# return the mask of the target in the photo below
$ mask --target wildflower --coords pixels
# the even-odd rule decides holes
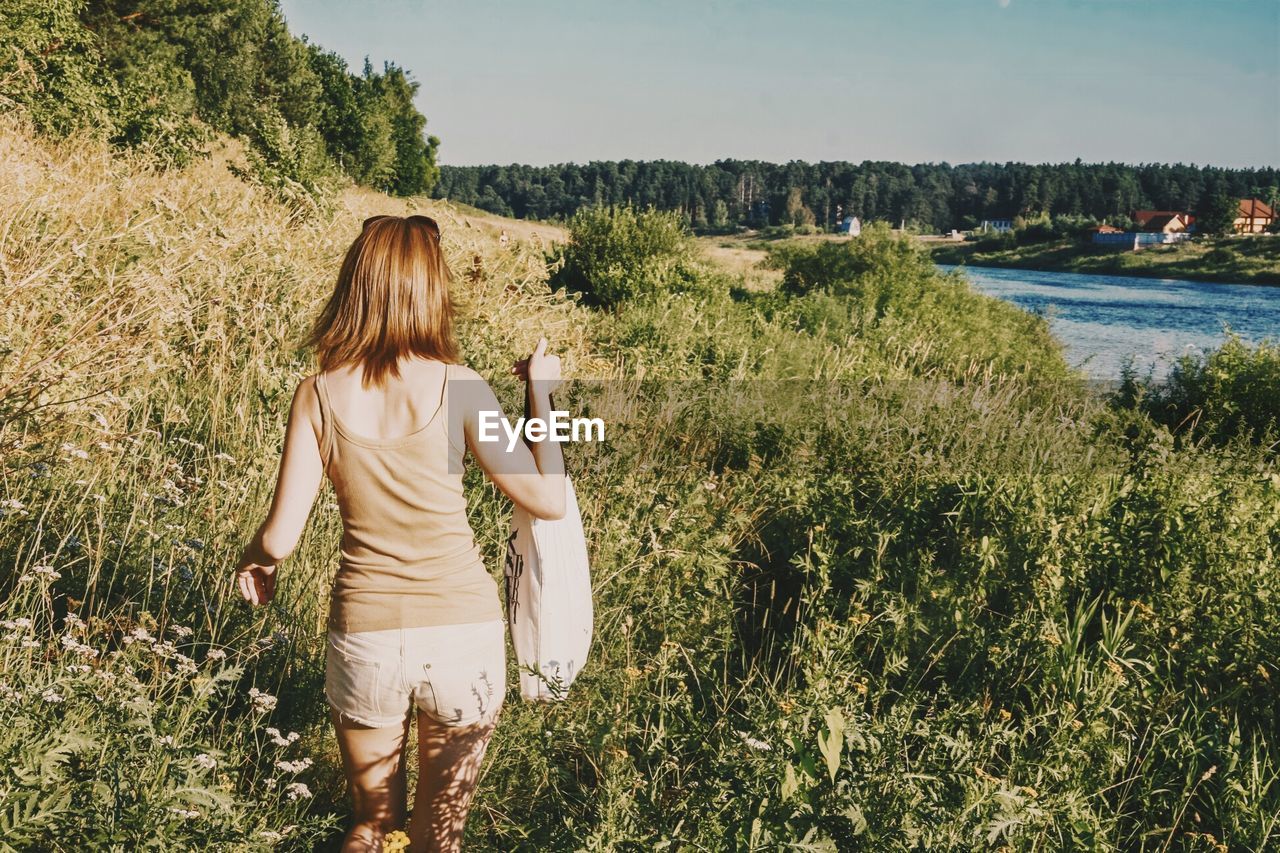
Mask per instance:
[[[185,819],[193,819],[198,818],[202,815],[198,810],[181,808],[179,807],[170,807],[170,811],[174,813],[178,816]]]
[[[274,765],[283,772],[295,774],[303,772],[309,768],[312,764],[311,758],[304,758],[296,761],[277,760]]]
[[[65,697],[59,693],[53,688],[48,688],[42,694],[43,701],[54,704],[63,702]]]
[[[227,654],[223,649],[210,649],[206,654],[206,658],[209,660],[226,660]]]
[[[68,634],[61,637],[61,644],[67,651],[93,658],[98,657],[99,651],[86,644],[82,643],[72,636]]]
[[[273,727],[268,727],[265,731],[275,744],[280,747],[286,747],[297,741],[301,736],[296,732],[290,732],[286,737],[277,729]]]
[[[177,662],[177,671],[181,673],[191,674],[198,671],[198,667],[194,659],[180,653],[175,653],[174,658]]]
[[[229,463],[234,463],[235,461],[234,457],[224,452],[219,452],[212,457],[214,461]]]
[[[87,623],[74,613],[68,613],[64,618],[64,627],[69,630],[85,628]]]
[[[265,713],[274,709],[278,701],[277,697],[271,695],[252,687],[249,692],[255,711],[261,713]]]
[[[74,674],[82,674],[90,672],[93,668],[91,666],[83,664],[68,664],[65,669]]]
[[[61,575],[53,566],[46,564],[39,564],[31,568],[31,574],[36,576],[45,577],[52,581],[59,579]]]
[[[9,701],[20,701],[23,697],[23,693],[15,689],[4,683],[0,683],[0,700]]]
[[[74,458],[81,459],[89,459],[88,452],[70,443],[65,443],[60,446],[62,452]]]
[[[194,758],[196,765],[206,770],[213,770],[217,765],[217,760],[205,753],[199,753]]]
[[[742,731],[736,732],[745,745],[754,750],[759,751],[771,751],[773,748],[771,744],[753,737],[747,733]]]
[[[272,830],[262,830],[259,834],[262,839],[269,842],[277,842],[283,840],[284,836],[279,832]],[[384,844],[384,850],[386,849]]]
[[[36,649],[41,648],[42,644],[40,642],[33,639],[24,639],[21,644],[21,648],[26,649]]]
[[[312,793],[306,784],[298,782],[293,782],[286,786],[285,790],[287,797],[291,800],[305,799],[311,797]]]
[[[190,627],[179,625],[174,625],[170,626],[170,632],[180,639],[184,639],[191,636],[194,632]]]
[[[264,781],[264,785],[266,789],[270,790],[274,790],[277,785],[277,780],[274,778],[269,778]]]
[[[405,853],[408,849],[410,841],[406,833],[400,829],[387,834],[383,837],[382,850],[386,853]]]
[[[4,620],[0,625],[6,628],[17,630],[23,630],[28,629],[33,625],[32,621],[26,617],[21,617],[11,620]]]
[[[132,629],[123,639],[124,645],[129,645],[135,642],[146,642],[155,643],[155,638],[144,628],[139,626]]]
[[[163,746],[172,748],[175,744],[174,738],[170,735],[165,735],[157,738],[157,743]]]

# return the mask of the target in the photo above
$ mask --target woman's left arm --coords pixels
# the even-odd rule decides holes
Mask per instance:
[[[296,548],[316,498],[323,476],[323,467],[319,447],[320,424],[319,405],[313,377],[300,382],[293,398],[275,492],[268,516],[244,550],[236,572],[237,585],[242,596],[253,605],[268,604],[274,597],[277,565]]]

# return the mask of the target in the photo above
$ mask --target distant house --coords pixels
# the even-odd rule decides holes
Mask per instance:
[[[1266,233],[1276,219],[1275,214],[1272,208],[1260,200],[1251,198],[1239,200],[1239,208],[1234,223],[1234,228],[1237,233]]]
[[[1195,220],[1194,216],[1187,211],[1165,210],[1136,210],[1133,215],[1133,220],[1138,230],[1153,233],[1183,233],[1191,230]]]
[[[835,227],[835,233],[842,234],[846,234],[850,236],[856,236],[860,235],[861,229],[861,224],[859,218],[854,216],[845,216]]]
[[[1108,224],[1103,223],[1093,228],[1089,229],[1091,233],[1098,234],[1113,234],[1124,233],[1123,229],[1117,228]]]
[[[1005,233],[1013,230],[1013,223],[1011,219],[994,219],[992,220],[984,220],[978,229],[981,232],[986,232]]]

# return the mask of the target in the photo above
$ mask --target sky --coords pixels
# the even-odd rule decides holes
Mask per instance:
[[[280,0],[291,30],[341,55],[358,71],[367,56],[379,69],[388,59],[405,68],[422,85],[416,102],[441,144],[439,162],[452,165],[584,162],[593,160],[662,159],[707,163],[722,159],[936,162],[1176,162],[1236,166],[1280,166],[1280,0],[724,0],[541,0],[518,2],[487,0]]]

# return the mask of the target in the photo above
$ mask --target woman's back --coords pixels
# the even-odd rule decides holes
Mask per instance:
[[[365,631],[478,621],[501,617],[495,583],[483,567],[468,520],[462,486],[463,440],[451,437],[448,386],[454,367],[437,361],[407,358],[396,375],[379,384],[362,385],[360,370],[341,369],[316,375],[316,388],[321,410],[320,454],[325,471],[334,486],[343,523],[340,566],[333,590],[330,625],[344,631]]]

